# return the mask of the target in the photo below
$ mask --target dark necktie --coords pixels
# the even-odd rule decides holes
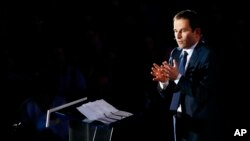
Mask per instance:
[[[187,56],[188,54],[185,50],[181,56],[180,55],[179,68],[179,73],[184,76],[185,74],[185,67],[187,59]],[[174,92],[172,99],[170,107],[170,110],[176,111],[179,105],[180,99],[180,93],[179,91],[175,93]]]
[[[179,70],[180,74],[185,75],[185,69],[187,58],[188,53],[185,51],[184,50],[183,55],[181,55],[179,66]]]

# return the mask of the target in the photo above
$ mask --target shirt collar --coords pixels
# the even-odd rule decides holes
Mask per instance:
[[[194,49],[198,43],[197,41],[194,45],[187,49],[186,48],[182,50],[182,54],[185,50],[188,54],[189,55],[191,55]]]

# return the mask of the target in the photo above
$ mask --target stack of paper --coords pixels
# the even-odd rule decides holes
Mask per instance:
[[[106,100],[100,99],[102,100],[98,100],[91,102],[86,103],[76,108],[83,114],[83,115],[87,117],[87,119],[91,121],[96,121],[94,120],[100,121],[106,124],[109,124],[116,121],[130,116],[134,114],[125,111],[121,111],[117,109],[113,106],[105,101]]]

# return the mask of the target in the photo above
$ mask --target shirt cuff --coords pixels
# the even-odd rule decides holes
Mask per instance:
[[[169,84],[169,81],[167,81],[163,83],[161,82],[159,82],[161,89],[165,89]]]
[[[182,75],[179,73],[179,75],[178,75],[176,80],[174,80],[174,81],[177,85]]]

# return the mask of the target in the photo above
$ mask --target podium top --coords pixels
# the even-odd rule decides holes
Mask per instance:
[[[48,110],[47,109],[46,123],[46,127],[47,129],[50,125],[50,117],[51,113],[56,112],[63,109],[74,105],[87,100],[87,97],[82,98],[71,102],[70,102],[57,107],[52,108]]]

